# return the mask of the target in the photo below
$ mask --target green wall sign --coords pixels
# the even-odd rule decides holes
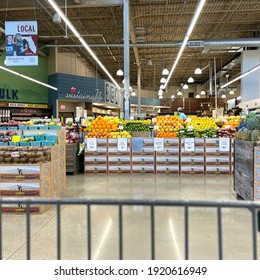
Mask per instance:
[[[48,88],[10,73],[0,69],[0,101],[31,103],[48,103]],[[48,62],[46,58],[39,57],[39,66],[7,67],[13,70],[48,84]],[[5,54],[0,57],[0,65],[4,66]]]

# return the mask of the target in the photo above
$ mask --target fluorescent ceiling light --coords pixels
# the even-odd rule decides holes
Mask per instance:
[[[76,29],[71,22],[67,17],[56,3],[54,0],[48,0],[48,1],[56,12],[60,15],[63,20],[67,25],[74,35],[78,38],[81,43],[93,58],[98,64],[101,68],[115,85],[116,85],[118,89],[121,89],[119,85],[112,76],[102,63],[95,54],[86,42],[81,36],[79,32]]]
[[[184,50],[184,49],[186,46],[193,29],[196,23],[201,12],[206,1],[207,0],[200,0],[200,1],[193,16],[192,20],[186,34],[182,43],[182,45],[179,51],[172,67],[166,82],[165,85],[166,87],[172,75]]]
[[[204,90],[203,89],[200,93],[200,95],[205,95],[206,94]]]
[[[188,89],[189,88],[187,84],[184,84],[183,87],[183,89]]]
[[[260,68],[260,64],[258,65],[253,68],[252,68],[246,72],[235,78],[221,86],[221,88],[223,88],[239,80],[253,72],[259,69]]]
[[[202,74],[202,70],[198,67],[197,67],[194,72],[194,74],[198,75],[201,74]]]
[[[0,66],[0,70],[1,69],[15,75],[20,76],[20,77],[31,81],[39,84],[52,89],[54,90],[58,90],[58,88],[52,86],[47,84],[35,79],[31,78],[30,77],[20,73],[7,68],[2,66]]]
[[[187,81],[189,83],[194,83],[194,81],[193,77],[189,77]]]

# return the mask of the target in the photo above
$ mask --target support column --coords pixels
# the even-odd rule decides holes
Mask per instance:
[[[129,2],[128,0],[124,0],[123,7],[123,17],[124,37],[124,84],[125,88],[124,97],[124,114],[125,120],[129,120],[130,118],[130,102],[129,93],[130,79],[130,75],[129,56],[130,58],[129,51],[129,38],[130,34],[129,29]]]
[[[138,91],[138,117],[140,117],[141,113],[141,68],[139,64],[137,74]]]
[[[245,101],[253,99],[260,98],[260,70],[256,70],[255,72],[251,73],[245,77],[241,79],[241,101]],[[260,61],[260,50],[246,50],[242,52],[241,67],[241,74],[242,74],[253,68],[258,65],[259,65]],[[232,85],[229,86],[232,87]]]
[[[209,96],[212,97],[213,92],[212,87],[213,89],[212,83],[213,85],[213,81],[212,68],[212,64],[213,63],[209,62]]]

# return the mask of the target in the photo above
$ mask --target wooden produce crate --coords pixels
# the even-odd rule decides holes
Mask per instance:
[[[80,165],[79,158],[77,155],[77,154],[79,150],[79,143],[67,143],[66,146],[66,172],[69,173],[75,174],[79,172],[80,168]]]
[[[234,146],[234,189],[237,194],[237,198],[242,198],[245,200],[254,200],[254,148],[256,144],[254,142],[235,139]]]

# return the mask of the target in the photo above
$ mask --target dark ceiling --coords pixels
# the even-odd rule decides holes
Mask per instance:
[[[190,39],[190,44],[186,48],[169,84],[176,85],[185,82],[194,71],[197,66],[204,67],[211,61],[216,60],[216,68],[218,72],[226,65],[231,62],[221,74],[228,74],[230,78],[240,73],[239,59],[232,63],[234,59],[240,56],[245,45],[242,39],[259,37],[260,23],[260,0],[207,0]],[[198,2],[197,0],[129,0],[130,11],[130,85],[137,85],[137,67],[141,64],[142,88],[159,88],[161,75],[164,66],[170,69],[179,49],[179,43],[183,40]],[[123,69],[123,6],[120,0],[99,0],[93,1],[81,0],[62,0],[56,0],[62,9],[67,6],[67,15],[77,29],[115,79],[119,82],[116,72],[119,67]],[[77,53],[82,60],[92,64],[96,68],[95,62],[83,48],[79,46],[79,41],[68,31],[66,39],[66,29],[64,23],[58,24],[53,23],[52,18],[55,13],[46,0],[1,0],[0,5],[0,27],[4,29],[4,21],[9,20],[32,20],[37,19],[39,32],[39,45],[41,51],[47,53],[52,44],[59,45],[58,51],[63,51]],[[208,70],[204,70],[202,74],[195,77],[195,84],[205,84],[209,78]],[[216,45],[215,39],[223,41],[221,46]],[[99,74],[105,78],[107,78],[100,68]],[[230,40],[235,38],[235,44],[231,45]],[[150,59],[153,65],[146,65]],[[258,47],[260,44],[253,46],[249,47]],[[194,41],[198,41],[195,45]]]

